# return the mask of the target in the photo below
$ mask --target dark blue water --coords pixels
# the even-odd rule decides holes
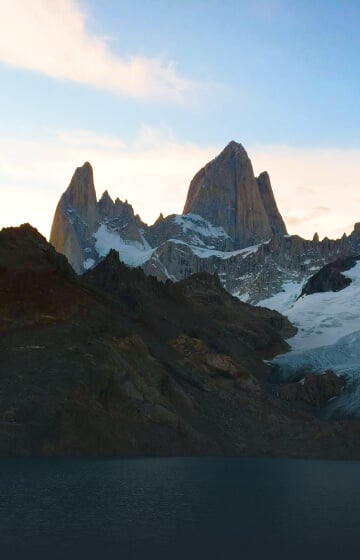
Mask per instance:
[[[360,557],[360,463],[315,461],[227,458],[161,458],[153,459],[0,459],[0,558],[70,558],[166,559],[204,559],[355,558]]]

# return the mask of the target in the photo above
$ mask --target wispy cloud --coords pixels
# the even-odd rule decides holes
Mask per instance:
[[[73,0],[0,0],[0,61],[14,67],[35,71],[60,80],[68,80],[108,90],[133,98],[142,99],[146,98],[182,102],[188,93],[194,88],[195,84],[179,75],[173,61],[166,62],[160,58],[148,58],[144,56],[136,56],[129,59],[123,59],[112,52],[107,38],[96,35],[90,32],[87,26],[87,19],[83,4]]]
[[[309,222],[314,225],[317,223],[316,220],[324,215],[331,214],[331,209],[323,206],[318,206],[313,209],[310,209],[304,214],[296,216],[297,215],[289,215],[286,221],[288,226],[292,227],[294,226],[298,227],[298,226],[302,227],[305,223]]]

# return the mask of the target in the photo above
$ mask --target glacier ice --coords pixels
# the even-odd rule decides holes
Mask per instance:
[[[293,338],[288,340],[291,348],[287,354],[276,357],[273,361],[283,379],[291,380],[298,377],[300,373],[319,373],[329,369],[333,370],[337,375],[344,375],[347,380],[347,386],[342,395],[328,404],[327,411],[332,414],[345,413],[360,417],[360,261],[353,268],[343,274],[351,278],[352,282],[349,286],[338,292],[329,292],[310,294],[297,299],[301,291],[301,284],[286,283],[283,287],[284,291],[267,300],[263,300],[259,305],[270,307],[279,311],[288,317],[291,322],[298,328],[298,332]]]

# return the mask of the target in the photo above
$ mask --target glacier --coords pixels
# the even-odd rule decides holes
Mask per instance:
[[[346,378],[347,382],[346,388],[340,396],[329,403],[326,409],[326,413],[331,415],[344,414],[360,417],[360,261],[343,275],[352,279],[351,284],[343,290],[336,292],[317,293],[300,297],[302,285],[294,283],[286,283],[283,287],[283,291],[266,300],[262,300],[259,305],[275,309],[286,315],[289,319],[298,329],[298,333],[288,341],[290,345],[290,351],[286,354],[278,356],[271,361],[284,381],[294,380],[308,373],[320,373],[330,369]]]

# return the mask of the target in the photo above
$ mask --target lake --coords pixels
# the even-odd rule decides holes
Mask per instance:
[[[354,462],[244,458],[215,458],[88,459],[22,458],[0,460],[0,538],[2,559],[33,558],[166,559],[199,559],[344,558],[356,557],[360,552],[359,524],[360,520],[360,462]]]

